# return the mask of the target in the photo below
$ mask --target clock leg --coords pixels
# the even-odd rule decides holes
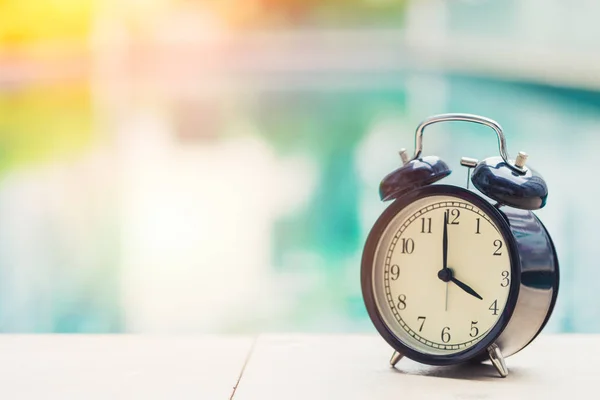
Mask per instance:
[[[508,375],[508,370],[503,356],[499,348],[496,344],[492,344],[487,350],[490,358],[490,360],[500,375],[500,376],[504,378]]]
[[[393,368],[404,356],[404,355],[396,351],[395,351],[392,356],[390,360],[390,364]]]

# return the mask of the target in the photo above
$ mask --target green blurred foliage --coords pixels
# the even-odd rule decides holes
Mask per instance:
[[[402,23],[407,2],[403,0],[224,0],[212,2],[212,7],[232,25],[244,28],[266,27],[273,28],[279,27],[286,28],[291,26],[300,27],[325,27],[332,28],[339,27],[384,26],[392,26],[397,27]]]
[[[8,169],[53,158],[62,158],[79,151],[89,143],[92,136],[92,127],[93,121],[90,95],[88,85],[73,85],[39,86],[22,88],[17,90],[10,90],[0,91],[0,173]]]

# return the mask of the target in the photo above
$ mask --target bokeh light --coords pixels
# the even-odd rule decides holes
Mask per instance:
[[[492,1],[294,0],[152,1],[0,0],[0,329],[5,332],[146,332],[371,331],[360,291],[360,259],[366,235],[383,208],[377,190],[380,179],[399,164],[398,149],[405,147],[412,151],[416,125],[428,115],[449,112],[477,113],[498,120],[506,130],[509,152],[528,151],[531,163],[546,177],[550,188],[549,205],[538,213],[554,237],[561,261],[561,293],[548,331],[571,332],[600,331],[599,311],[594,305],[600,284],[589,278],[599,256],[594,233],[600,221],[593,178],[600,125],[600,82],[594,50],[600,42],[600,31],[592,19],[600,7],[588,2],[579,7],[558,1]],[[425,151],[445,158],[454,170],[447,182],[464,186],[466,174],[457,163],[462,155],[481,159],[498,153],[493,138],[480,127],[454,124],[429,131]]]

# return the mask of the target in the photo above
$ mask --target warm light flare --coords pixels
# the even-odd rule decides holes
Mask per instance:
[[[91,23],[95,0],[1,0],[0,5],[0,47],[25,45],[37,41],[80,41],[85,40],[91,29]]]

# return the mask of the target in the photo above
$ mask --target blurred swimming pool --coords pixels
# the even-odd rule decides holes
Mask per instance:
[[[370,331],[372,327],[362,303],[359,275],[362,245],[375,219],[387,204],[380,203],[377,190],[380,179],[399,164],[398,149],[414,150],[414,129],[423,118],[436,113],[467,112],[494,118],[504,127],[510,155],[522,150],[530,154],[529,163],[542,173],[551,188],[547,207],[538,213],[555,239],[561,263],[561,289],[557,306],[547,330],[565,332],[600,332],[600,312],[596,306],[600,283],[593,279],[600,250],[595,238],[600,216],[596,202],[600,191],[594,176],[600,135],[600,93],[442,73],[407,71],[357,71],[305,71],[238,78],[236,85],[223,87],[201,74],[196,80],[159,82],[131,74],[126,82],[113,77],[55,85],[47,82],[6,87],[0,93],[0,168],[0,328],[6,332],[137,332]],[[480,159],[497,154],[497,142],[485,128],[457,123],[427,129],[423,154],[438,154],[455,170],[446,182],[463,185],[467,174],[458,166],[461,155]]]

